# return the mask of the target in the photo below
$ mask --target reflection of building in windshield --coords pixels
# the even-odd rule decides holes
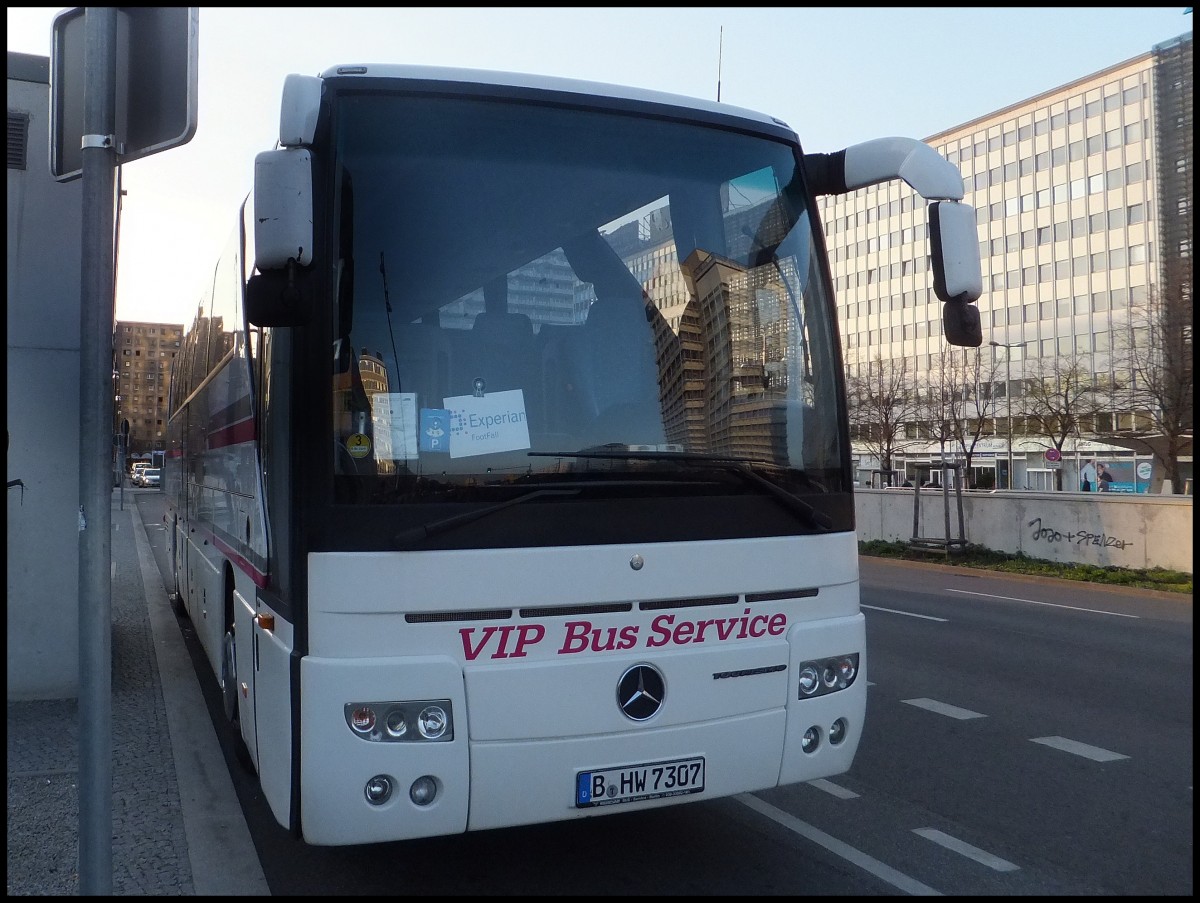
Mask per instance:
[[[786,464],[788,460],[786,401],[788,386],[789,317],[779,315],[784,289],[774,268],[746,269],[732,261],[697,250],[683,263],[698,297],[694,335],[680,334],[680,350],[697,352],[692,366],[679,368],[681,376],[691,377],[669,386],[675,397],[669,407],[673,414],[683,413],[683,426],[703,424],[708,440],[706,450],[710,453]],[[668,438],[675,440],[669,423]]]
[[[679,266],[669,212],[665,206],[604,236],[645,289],[646,296],[662,316],[653,319],[664,425],[668,441],[692,450],[783,463],[789,462],[785,401],[789,383],[789,349],[795,366],[797,349],[790,347],[788,307],[781,273],[773,267],[748,268],[740,263],[757,244],[777,245],[787,230],[778,204],[759,204],[730,214],[726,228],[735,260],[697,250]],[[793,260],[780,261],[784,270],[794,266]]]
[[[359,356],[359,368],[364,391],[369,397],[376,393],[388,391],[388,376],[382,355],[379,351],[371,352],[364,348]]]
[[[578,325],[585,319],[588,306],[594,295],[582,293],[573,272],[562,251],[557,249],[508,273],[508,313],[528,315],[536,333],[544,325]],[[471,329],[477,315],[485,310],[484,291],[480,288],[439,309],[439,323],[444,328]]]

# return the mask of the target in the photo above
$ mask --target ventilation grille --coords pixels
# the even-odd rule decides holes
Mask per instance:
[[[8,120],[7,153],[8,168],[23,170],[27,168],[28,145],[29,113],[8,111]]]
[[[639,601],[636,606],[643,611],[694,608],[721,605],[735,605],[744,599],[745,604],[808,598],[818,595],[817,587],[809,587],[770,592],[724,595],[708,597]],[[539,618],[561,616],[574,616],[629,612],[633,607],[633,602],[613,602],[564,606],[522,607],[517,612],[518,618]],[[432,612],[413,612],[405,615],[406,622],[414,624],[427,624],[489,620],[508,620],[514,613],[509,609]]]

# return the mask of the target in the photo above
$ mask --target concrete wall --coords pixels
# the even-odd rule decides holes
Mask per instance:
[[[964,534],[967,541],[987,548],[1051,561],[1144,569],[1159,567],[1193,574],[1192,496],[1166,495],[1015,491],[1011,492],[962,492]],[[908,541],[913,537],[914,489],[855,489],[855,501],[858,540]],[[945,506],[941,489],[923,489],[920,493],[920,511],[917,535],[923,538],[946,539]],[[949,495],[950,539],[959,537],[958,505],[953,491]]]
[[[48,158],[48,59],[8,53],[7,110],[29,113],[27,168],[7,170],[7,339],[7,480],[22,480],[25,486],[7,488],[7,683],[9,700],[70,698],[78,696],[79,506],[80,370],[81,182],[58,183],[50,176]]]

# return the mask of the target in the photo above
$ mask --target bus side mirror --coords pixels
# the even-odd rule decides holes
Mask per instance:
[[[313,254],[313,213],[311,156],[308,150],[301,148],[288,148],[260,153],[255,158],[254,181],[254,220],[255,272],[246,282],[245,307],[248,321],[257,326],[284,326],[299,325],[307,320],[311,297],[310,285]]]
[[[301,147],[261,152],[255,157],[254,180],[254,218],[255,264],[261,272],[282,269],[291,261],[301,266],[308,266],[313,260],[313,214],[311,154]]]
[[[943,303],[943,332],[948,344],[964,347],[980,347],[982,343],[981,316],[974,303],[982,294],[981,264],[974,209],[970,205],[954,201],[940,201],[930,204],[929,212],[930,250],[935,294]]]
[[[282,270],[272,270],[265,272],[256,272],[248,279],[245,289],[244,305],[248,322],[256,327],[300,326],[308,321],[312,303],[311,272],[302,271],[293,263]]]

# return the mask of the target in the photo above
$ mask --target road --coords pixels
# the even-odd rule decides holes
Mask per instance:
[[[696,895],[1081,894],[1192,894],[1192,598],[862,558],[862,601],[867,617],[869,693],[866,731],[852,771],[835,779],[642,813],[381,845],[327,848],[304,846],[274,822],[251,775],[237,763],[211,671],[186,620],[180,620],[272,894],[692,894]],[[135,497],[146,523],[161,520],[162,495],[146,492]],[[166,573],[165,536],[150,535],[159,567]]]

